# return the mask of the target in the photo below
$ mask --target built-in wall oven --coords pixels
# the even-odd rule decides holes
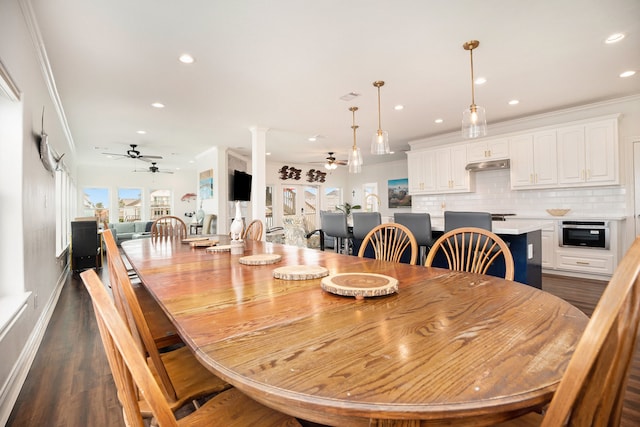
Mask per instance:
[[[609,235],[609,225],[608,221],[560,221],[559,245],[562,247],[575,247],[586,248],[609,249],[610,240]]]

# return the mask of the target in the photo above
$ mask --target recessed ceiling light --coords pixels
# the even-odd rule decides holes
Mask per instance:
[[[159,102],[155,102],[151,104],[154,108],[164,108],[165,106],[165,105]]]
[[[611,35],[605,40],[605,43],[610,44],[618,42],[622,40],[625,36],[624,34],[620,33],[616,33]]]
[[[390,151],[389,154],[395,154],[395,152],[394,151]]]
[[[266,156],[270,156],[271,154],[271,152],[266,152],[265,154]]]
[[[317,141],[317,138],[313,136],[311,137],[309,137],[308,140],[309,142],[313,142]]]
[[[178,58],[181,63],[187,64],[191,64],[195,62],[195,60],[193,56],[189,54],[185,53],[184,53]]]
[[[632,76],[636,74],[636,71],[630,70],[628,71],[626,71],[620,74],[620,78],[621,77],[623,78]]]
[[[511,100],[507,103],[510,105],[515,105],[519,104],[519,100],[515,99]]]
[[[189,163],[193,164],[194,162],[195,164],[195,160],[190,160]]]
[[[138,134],[142,134],[140,135],[145,134],[148,133],[144,130],[139,130],[135,132]]]
[[[481,85],[487,82],[487,79],[483,77],[477,77],[479,78],[475,79],[475,84],[477,85]]]
[[[404,109],[404,106],[402,105],[398,105],[394,106],[394,109],[398,111],[399,111]]]
[[[444,120],[440,118],[436,119],[433,121],[438,124],[440,124],[444,122]]]

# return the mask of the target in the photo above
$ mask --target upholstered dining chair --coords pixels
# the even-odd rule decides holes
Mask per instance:
[[[415,265],[418,253],[418,246],[415,238],[409,229],[401,224],[393,223],[385,223],[377,226],[370,230],[364,238],[358,254],[362,258],[370,245],[373,249],[374,257],[376,259],[396,262],[400,262],[406,250],[409,250],[410,259],[408,264]]]
[[[271,409],[260,404],[233,388],[220,392],[196,410],[178,421],[166,397],[138,349],[132,335],[110,299],[104,286],[94,270],[84,270],[81,277],[90,295],[103,344],[118,392],[118,396],[122,406],[126,425],[130,427],[144,427],[143,415],[139,404],[136,389],[140,390],[157,424],[163,427],[189,426],[191,427],[217,425],[222,426],[249,426],[254,425],[280,427],[288,427],[301,426],[299,422],[294,418]]]
[[[116,280],[118,278],[116,268],[120,268],[118,263],[114,263],[114,258],[119,258],[122,262],[127,273],[128,278],[144,315],[147,320],[151,335],[158,349],[165,348],[174,345],[183,343],[175,328],[155,299],[133,274],[126,266],[118,249],[117,244],[111,230],[107,230],[102,233],[103,242],[107,253],[107,262],[111,283],[117,285]],[[121,296],[119,292],[114,292],[114,298]],[[135,277],[135,285],[133,282]]]
[[[261,220],[257,219],[251,221],[244,231],[242,238],[244,240],[249,240],[258,241],[262,240],[263,230],[263,224]]]
[[[444,233],[432,246],[425,263],[426,266],[431,266],[438,255],[442,253],[446,259],[449,269],[454,270],[485,274],[494,262],[500,259],[504,259],[505,272],[504,279],[513,280],[514,276],[514,264],[513,257],[506,243],[498,236],[492,232],[484,229],[473,227],[460,227]]]
[[[151,237],[165,237],[178,238],[182,239],[187,237],[187,230],[186,225],[183,220],[175,216],[164,216],[156,219],[151,226]]]
[[[381,224],[381,214],[378,212],[352,212],[353,228],[353,252],[357,253],[367,233],[375,227]],[[367,254],[367,256],[371,256],[373,254]]]
[[[108,256],[110,280],[114,303],[121,317],[128,325],[129,330],[136,343],[141,355],[147,356],[149,365],[153,368],[159,386],[165,395],[167,404],[172,410],[176,410],[193,400],[222,391],[230,387],[227,383],[209,372],[195,357],[186,346],[166,352],[160,353],[151,332],[148,321],[143,312],[128,276],[121,257]],[[152,412],[149,406],[149,402],[141,394],[140,410],[144,416],[151,416]]]
[[[394,216],[394,222],[404,225],[410,230],[416,239],[419,249],[419,263],[422,264],[426,259],[426,255],[433,242],[431,220],[429,213],[396,213]]]
[[[347,224],[347,218],[345,213],[341,212],[321,212],[320,216],[321,218],[321,228],[325,236],[332,237],[336,240],[334,245],[336,252],[340,252],[344,249],[344,254],[349,254],[349,250],[353,236]]]
[[[539,413],[534,412],[499,425],[503,427],[530,426],[554,427],[559,426],[619,426],[621,419],[624,394],[631,364],[637,341],[640,319],[640,238],[637,238],[619,264],[603,293],[584,332],[578,343],[553,397],[543,416]]]

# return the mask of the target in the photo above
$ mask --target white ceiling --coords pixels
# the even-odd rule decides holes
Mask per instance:
[[[357,106],[358,144],[365,155],[365,164],[404,156],[408,141],[458,130],[462,112],[471,102],[469,54],[461,45],[472,38],[481,42],[474,54],[475,75],[486,77],[488,82],[476,88],[476,103],[486,108],[490,133],[491,123],[587,103],[640,93],[640,73],[627,79],[618,77],[625,70],[640,70],[640,0],[632,0],[448,1],[402,0],[228,0],[108,0],[31,0],[80,162],[87,164],[107,161],[102,152],[125,152],[130,144],[138,144],[142,154],[164,156],[157,164],[162,168],[189,167],[188,161],[212,146],[221,145],[251,153],[250,126],[268,127],[267,150],[275,161],[321,162],[330,150],[344,160],[352,143],[350,106]],[[371,138],[377,127],[377,93],[372,84],[376,79],[387,82],[381,90],[383,129],[388,130],[395,155],[374,157],[368,153]],[[604,44],[605,37],[620,31],[627,37],[617,44]],[[184,65],[176,59],[186,51],[197,58],[193,65]],[[351,91],[362,95],[350,102],[338,99]],[[163,110],[150,107],[155,100],[167,105]],[[322,136],[315,143],[307,140],[313,134]],[[510,99],[521,100],[517,106],[507,105]],[[396,103],[406,106],[402,111],[393,110]]]

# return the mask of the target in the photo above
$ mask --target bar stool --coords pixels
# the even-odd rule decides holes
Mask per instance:
[[[429,213],[396,213],[394,216],[394,222],[404,225],[412,232],[419,246],[419,264],[423,265],[430,247],[433,243],[431,222]]]
[[[344,253],[349,255],[349,250],[353,236],[348,227],[347,222],[346,214],[341,212],[321,212],[321,227],[325,236],[334,237],[335,245],[335,249],[339,254],[344,245]]]
[[[472,227],[481,228],[492,232],[492,227],[491,214],[487,212],[473,212],[451,211],[444,211],[444,224],[445,232],[458,228],[465,227]]]
[[[372,229],[381,224],[381,214],[378,212],[352,212],[353,224],[353,254],[357,254],[364,238]],[[371,258],[374,257],[372,249],[368,249],[363,256]]]

